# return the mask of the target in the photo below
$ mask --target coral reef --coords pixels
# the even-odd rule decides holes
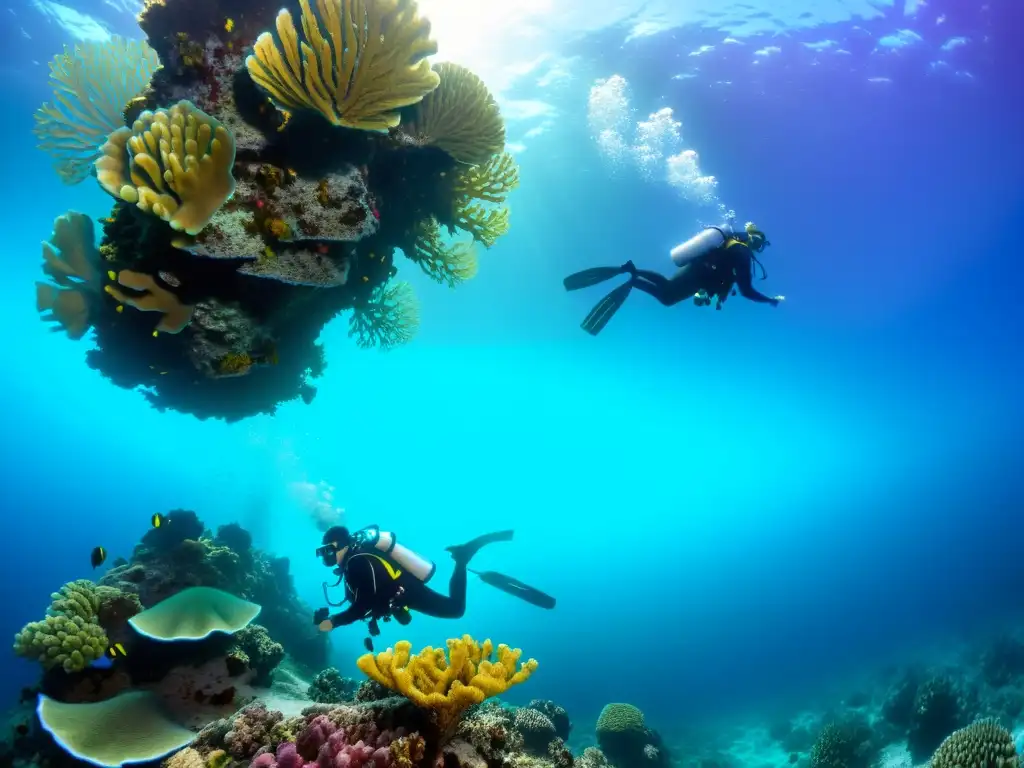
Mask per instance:
[[[926,759],[940,744],[945,737],[968,720],[968,702],[960,688],[952,678],[946,675],[938,675],[927,680],[917,688],[907,736],[908,749],[915,761]]]
[[[254,684],[268,687],[272,680],[272,673],[283,660],[285,656],[284,646],[272,639],[265,627],[257,624],[251,624],[234,634],[234,643],[229,651],[229,655],[239,660],[255,673]]]
[[[214,537],[210,535],[194,512],[187,510],[175,510],[165,515],[164,525],[148,530],[126,564],[112,568],[99,580],[101,584],[138,597],[142,606],[148,608],[191,587],[212,587],[261,606],[259,624],[270,636],[265,640],[257,639],[257,648],[263,642],[263,651],[256,654],[255,668],[267,674],[280,662],[279,652],[272,646],[280,644],[293,660],[311,672],[326,667],[327,638],[312,625],[309,618],[313,610],[297,598],[287,559],[273,557],[251,546],[251,536],[238,525],[222,526]],[[247,642],[262,636],[254,627],[251,634],[240,633],[239,648],[252,661],[253,646]]]
[[[841,721],[831,722],[826,725],[811,749],[811,768],[872,768],[878,755],[878,745],[874,743],[870,726],[862,719],[854,717]]]
[[[91,230],[81,228],[77,251],[54,241],[55,250],[87,256],[45,267],[56,282],[37,288],[37,306],[78,340],[92,330],[96,348],[86,351],[87,363],[118,386],[137,390],[157,408],[232,421],[275,410],[281,402],[296,399],[312,402],[327,359],[317,339],[324,324],[342,312],[351,311],[350,330],[358,346],[390,349],[412,340],[419,325],[419,305],[408,283],[397,280],[399,251],[439,282],[454,286],[473,277],[479,264],[469,243],[444,243],[439,231],[460,231],[488,249],[508,230],[507,194],[518,184],[518,170],[504,148],[504,123],[487,85],[463,66],[426,60],[438,50],[413,0],[321,0],[300,2],[301,24],[285,9],[233,0],[151,0],[139,18],[145,42],[84,43],[54,62],[55,103],[40,110],[38,134],[66,180],[81,180],[92,172],[115,200],[97,251]]]
[[[554,702],[548,700],[534,699],[529,702],[528,708],[535,710],[543,714],[550,720],[554,727],[557,737],[563,740],[568,740],[572,726],[569,716],[566,710]]]
[[[317,673],[309,687],[307,694],[311,701],[322,703],[336,703],[356,700],[359,688],[358,682],[350,678],[343,677],[338,669],[331,667]],[[386,698],[390,693],[385,690],[385,695],[376,698]]]

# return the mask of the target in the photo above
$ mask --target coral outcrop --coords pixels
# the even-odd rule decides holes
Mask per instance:
[[[467,240],[444,240],[442,228],[489,249],[509,229],[508,193],[519,183],[515,162],[504,150],[504,124],[495,100],[481,79],[459,64],[427,62],[438,49],[413,0],[301,0],[297,10],[239,0],[152,0],[139,18],[147,41],[82,44],[55,61],[55,102],[40,111],[40,140],[67,180],[80,180],[92,173],[115,200],[97,249],[92,234],[79,227],[90,273],[69,272],[37,289],[37,307],[78,339],[92,331],[96,347],[86,352],[87,363],[120,387],[136,389],[156,407],[231,421],[274,411],[282,401],[312,401],[327,358],[317,339],[323,326],[341,312],[351,312],[350,331],[358,346],[391,349],[413,340],[422,314],[410,285],[398,277],[401,253],[437,281],[454,287],[477,274],[478,258]]]
[[[312,609],[301,601],[296,594],[287,559],[274,557],[252,547],[249,534],[238,525],[222,526],[215,536],[206,531],[201,520],[191,510],[175,510],[165,515],[165,524],[148,530],[126,564],[112,568],[100,580],[100,584],[137,596],[142,606],[148,608],[191,587],[211,587],[259,605],[258,626],[238,633],[234,650],[248,659],[248,663],[265,681],[282,658],[278,645],[296,662],[311,672],[325,667],[327,655],[326,636],[315,629],[310,620]]]

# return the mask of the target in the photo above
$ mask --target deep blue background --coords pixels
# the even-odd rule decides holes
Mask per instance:
[[[42,69],[10,61],[2,95],[6,280],[0,289],[5,417],[0,470],[6,606],[0,631],[9,635],[42,612],[51,589],[88,574],[88,551],[101,542],[115,555],[129,551],[153,511],[192,507],[211,525],[241,519],[257,529],[260,544],[293,558],[302,594],[316,601],[322,576],[311,555],[318,534],[286,490],[291,481],[328,479],[355,525],[378,521],[447,567],[441,547],[485,530],[515,524],[518,541],[483,553],[480,566],[508,570],[559,595],[558,611],[542,615],[474,583],[467,618],[455,624],[417,618],[409,639],[427,645],[464,630],[521,646],[542,665],[519,695],[557,698],[586,730],[605,701],[630,700],[666,731],[705,718],[771,713],[820,698],[880,664],[1020,616],[1022,592],[1022,329],[1020,228],[1024,225],[1024,160],[1019,7],[1007,0],[989,5],[932,3],[912,19],[888,18],[797,31],[702,56],[696,78],[672,79],[694,63],[688,52],[722,40],[722,30],[681,28],[624,43],[625,26],[571,44],[576,78],[560,94],[558,123],[521,154],[522,185],[513,198],[513,231],[482,260],[479,278],[452,293],[404,269],[421,295],[423,327],[414,345],[387,356],[353,350],[342,319],[324,332],[330,366],[316,403],[231,427],[150,411],[140,396],[114,389],[83,365],[84,346],[48,333],[34,316],[32,283],[38,276],[38,243],[67,207],[102,216],[110,203],[93,184],[62,188],[32,144],[31,113],[48,96]],[[733,299],[721,313],[682,306],[669,310],[635,295],[597,340],[576,327],[604,288],[566,295],[559,281],[575,269],[633,259],[641,266],[668,270],[667,250],[691,233],[701,212],[681,202],[667,185],[609,173],[588,132],[586,113],[589,84],[616,72],[628,78],[639,117],[671,105],[728,205],[769,232],[766,291],[789,298],[777,311]],[[959,55],[974,79],[963,81],[929,71],[938,44],[961,33],[973,40]],[[887,55],[872,52],[878,39],[903,27],[919,31],[923,46]],[[334,637],[340,667],[350,671],[362,637],[355,631]],[[6,696],[31,679],[31,666],[13,659],[3,663]],[[36,59],[46,61],[63,42],[51,31],[30,41]],[[801,44],[829,38],[851,51],[848,58],[814,54]],[[755,66],[750,52],[767,44],[783,51]]]

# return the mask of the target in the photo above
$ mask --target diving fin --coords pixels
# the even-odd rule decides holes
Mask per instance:
[[[633,287],[632,282],[627,282],[607,294],[591,311],[581,324],[582,328],[593,336],[598,335],[624,303],[628,297]]]
[[[512,577],[493,571],[485,571],[481,572],[467,569],[479,577],[483,582],[538,607],[545,609],[554,609],[557,599]]]
[[[577,290],[599,284],[626,272],[620,267],[597,267],[581,271],[564,278],[563,285],[567,291]]]
[[[446,547],[446,551],[450,552],[456,563],[468,564],[473,557],[486,544],[513,540],[513,530],[506,530],[480,536],[462,545]]]

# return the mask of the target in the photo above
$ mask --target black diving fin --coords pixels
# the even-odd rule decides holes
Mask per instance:
[[[493,571],[478,571],[467,569],[479,577],[483,582],[533,605],[545,609],[554,609],[557,599],[512,577]]]
[[[567,291],[577,290],[599,284],[620,275],[624,274],[624,270],[619,267],[597,267],[584,270],[570,275],[563,280],[563,285]]]
[[[598,335],[617,312],[629,296],[633,286],[631,282],[627,282],[607,294],[591,311],[581,324],[582,329],[594,336]]]

